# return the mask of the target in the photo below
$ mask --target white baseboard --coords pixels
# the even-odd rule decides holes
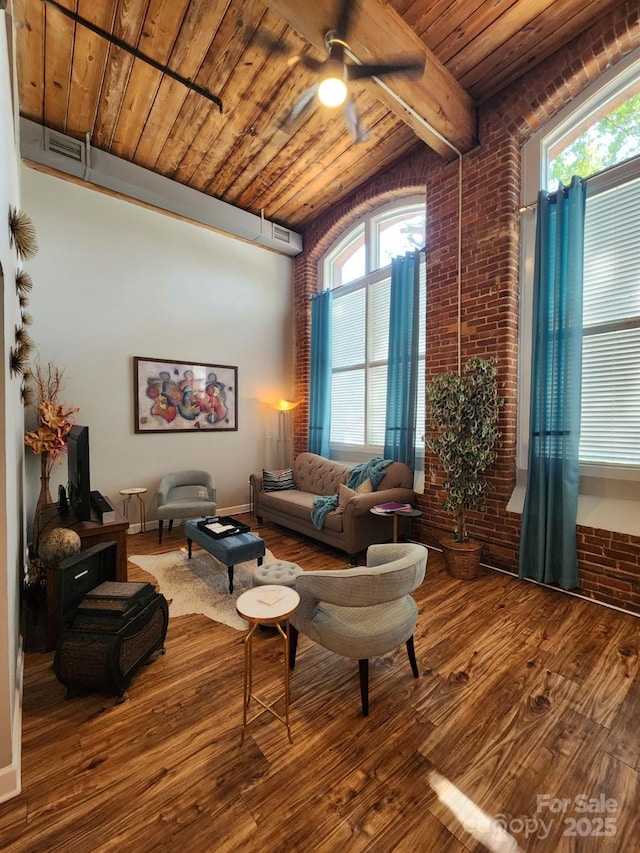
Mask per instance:
[[[249,503],[236,506],[224,508],[218,508],[218,515],[231,515],[249,513],[250,509]],[[141,532],[141,523],[131,523],[127,531],[128,535],[132,535]],[[147,521],[145,526],[147,531],[157,529],[158,527],[158,520],[150,520],[152,521]],[[183,523],[183,519],[176,519],[174,522],[173,527],[179,526]]]

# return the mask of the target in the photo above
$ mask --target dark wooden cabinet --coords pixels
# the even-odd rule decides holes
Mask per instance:
[[[47,567],[47,650],[54,649],[62,632],[73,618],[76,609],[87,593],[106,581],[115,581],[117,546],[115,541],[97,544],[61,562],[56,567]]]
[[[116,580],[121,581],[127,581],[127,532],[129,525],[128,520],[116,510],[115,515],[115,521],[104,523],[100,522],[92,509],[92,519],[88,521],[78,521],[71,510],[65,513],[60,512],[57,504],[45,505],[41,515],[41,522],[44,531],[59,527],[69,528],[77,532],[81,540],[81,546],[83,550],[102,542],[115,541],[117,545]]]

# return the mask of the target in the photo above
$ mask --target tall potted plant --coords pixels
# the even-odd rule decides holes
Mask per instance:
[[[441,541],[448,573],[455,578],[468,579],[477,577],[482,544],[469,538],[466,522],[466,511],[471,510],[482,510],[488,483],[483,474],[496,457],[495,447],[499,444],[502,435],[497,426],[501,406],[504,401],[498,393],[495,359],[470,358],[461,374],[451,371],[438,374],[427,385],[429,424],[427,446],[437,457],[445,476],[444,485],[447,495],[442,507],[455,516],[455,530],[452,538],[446,537]]]

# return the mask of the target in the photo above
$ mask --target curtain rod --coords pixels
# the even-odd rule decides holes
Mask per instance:
[[[518,212],[521,213],[533,211],[537,208],[538,200],[530,203],[519,208]],[[599,174],[608,170],[602,170],[598,173],[595,173],[587,178],[579,178],[579,185],[586,184],[592,178]],[[560,189],[548,193],[548,198],[553,201],[557,196]],[[562,185],[563,194],[569,190],[569,185]]]
[[[590,182],[608,173],[623,167],[637,159],[637,156],[634,156],[615,164],[608,166],[585,177],[580,179],[580,184],[584,184],[586,185]],[[529,212],[535,210],[538,202],[536,200],[525,205],[521,206],[518,210],[519,213]],[[548,194],[551,196],[556,195],[558,191]]]

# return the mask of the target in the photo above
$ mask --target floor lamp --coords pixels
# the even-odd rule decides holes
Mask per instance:
[[[281,399],[276,403],[274,407],[278,413],[277,465],[279,469],[285,469],[291,466],[292,462],[292,445],[290,419],[290,412],[299,404],[295,402]]]

